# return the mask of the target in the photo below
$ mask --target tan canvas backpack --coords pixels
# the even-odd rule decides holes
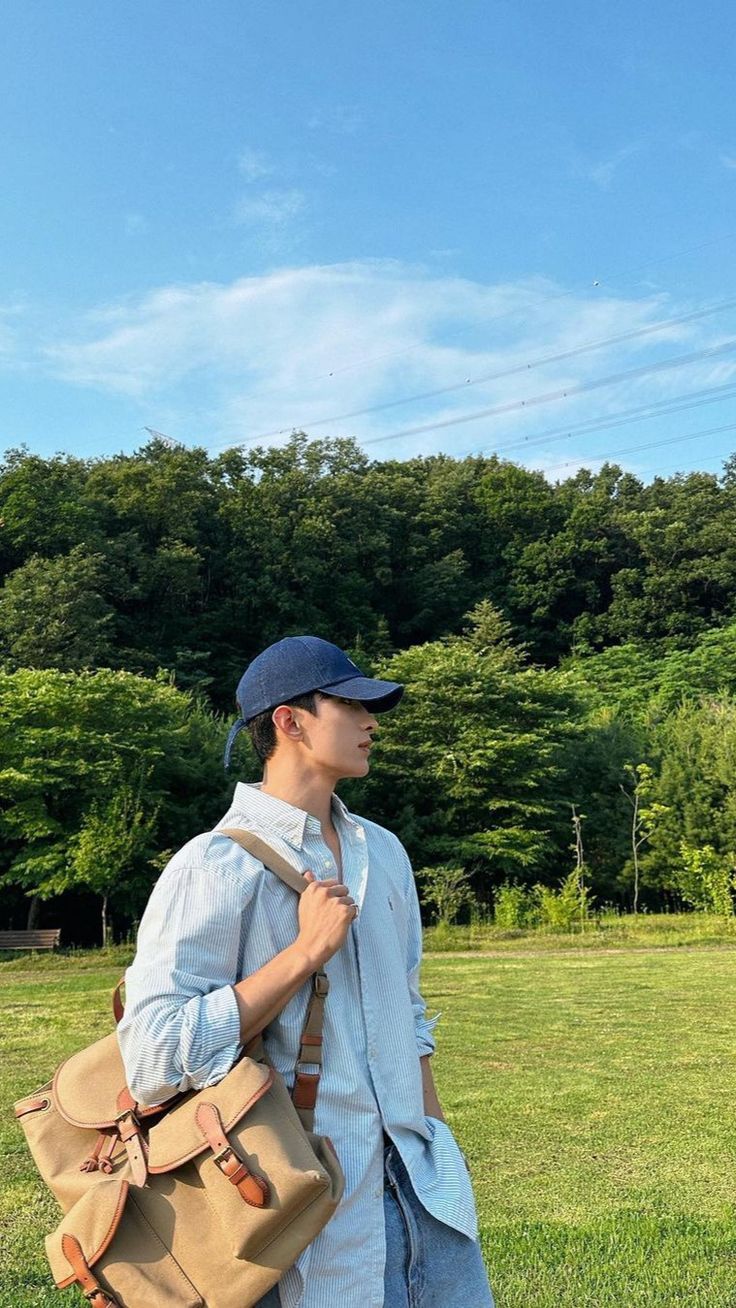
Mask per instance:
[[[324,973],[315,975],[291,1097],[281,1076],[265,1060],[261,1041],[253,1042],[219,1085],[179,1095],[158,1107],[139,1107],[130,1095],[115,1032],[62,1062],[52,1081],[14,1106],[39,1171],[66,1215],[45,1243],[54,1281],[60,1289],[76,1283],[94,1308],[249,1308],[271,1288],[331,1217],[342,1195],[345,1180],[330,1140],[312,1131],[321,1060],[323,1008],[328,987]],[[309,883],[263,841],[246,831],[224,830],[299,894]],[[114,1002],[116,1019],[123,1014],[117,987]]]

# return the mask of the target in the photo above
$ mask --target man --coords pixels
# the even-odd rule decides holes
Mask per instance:
[[[406,852],[392,833],[349,812],[333,792],[340,780],[368,774],[376,717],[399,703],[403,686],[366,677],[339,648],[314,636],[288,637],[265,650],[248,666],[237,689],[240,717],[227,737],[226,767],[237,732],[247,725],[264,767],[261,785],[237,785],[230,810],[218,826],[253,830],[309,878],[310,884],[300,899],[233,841],[215,831],[197,837],[174,856],[156,885],[140,926],[136,958],[126,977],[127,1010],[118,1030],[130,1088],[139,1102],[159,1103],[179,1091],[214,1084],[227,1074],[244,1043],[262,1030],[269,1059],[291,1086],[313,973],[323,966],[331,983],[324,1021],[324,1059],[314,1129],[331,1137],[346,1177],[345,1195],[331,1220],[260,1305],[269,1308],[493,1308],[479,1247],[472,1187],[460,1150],[442,1116],[429,1063],[435,1045],[418,986],[422,930],[413,876]]]

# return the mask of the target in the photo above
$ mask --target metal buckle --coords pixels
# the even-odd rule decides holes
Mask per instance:
[[[295,1066],[296,1075],[303,1075],[318,1081],[322,1072],[322,1068],[321,1064],[298,1059]],[[305,1069],[315,1069],[310,1071]]]
[[[327,995],[329,992],[329,982],[327,976],[321,973],[317,973],[314,977],[314,993],[322,997]]]
[[[212,1157],[214,1162],[221,1171],[223,1164],[232,1160],[239,1161],[232,1146],[228,1145]]]

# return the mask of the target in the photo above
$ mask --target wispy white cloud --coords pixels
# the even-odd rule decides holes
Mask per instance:
[[[259,181],[275,172],[275,166],[269,158],[262,152],[247,148],[242,151],[238,160],[238,169],[241,175],[248,184]]]
[[[602,190],[606,191],[611,188],[616,174],[627,161],[641,152],[643,148],[642,143],[633,143],[623,147],[607,158],[587,167],[585,171],[589,179]]]
[[[652,335],[629,335],[677,314],[677,306],[654,294],[640,300],[619,298],[592,290],[574,294],[544,279],[489,285],[391,261],[368,261],[290,268],[225,284],[207,283],[163,287],[138,299],[102,308],[46,348],[43,366],[68,383],[126,395],[139,402],[143,422],[214,449],[245,441],[282,442],[295,427],[316,436],[354,435],[377,457],[402,457],[441,450],[463,453],[474,448],[492,449],[559,424],[574,423],[727,379],[736,365],[729,356],[678,370],[636,376],[613,387],[578,393],[587,383],[717,341],[717,319],[674,324]],[[545,455],[530,447],[505,456],[542,467]],[[566,456],[564,446],[554,445],[547,462],[552,466]],[[577,446],[595,451],[595,438],[582,438]],[[540,406],[535,397],[559,392],[558,397]]]
[[[721,164],[728,170],[736,170],[736,156],[731,154],[721,153],[720,159]]]
[[[237,223],[248,225],[261,225],[271,227],[283,227],[305,212],[307,201],[304,192],[297,188],[274,188],[242,196],[236,204],[235,219]]]

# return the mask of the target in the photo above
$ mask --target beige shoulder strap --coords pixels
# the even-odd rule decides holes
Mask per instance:
[[[220,829],[220,833],[232,839],[261,862],[290,888],[301,895],[308,884],[300,873],[280,855],[262,838],[247,830],[231,828]]]
[[[314,1131],[314,1113],[322,1067],[324,1007],[329,988],[328,977],[320,970],[312,976],[312,990],[302,1033],[291,1098],[306,1131]],[[297,871],[263,839],[244,829],[227,828],[220,830],[261,862],[297,894],[303,893],[308,884],[303,875]]]

